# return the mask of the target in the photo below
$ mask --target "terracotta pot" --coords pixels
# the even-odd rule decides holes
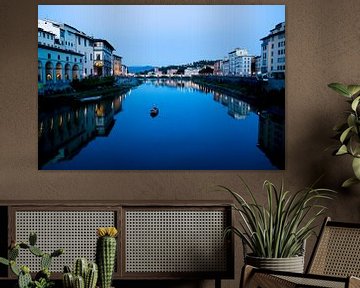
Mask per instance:
[[[252,266],[264,269],[266,269],[278,271],[282,271],[302,273],[304,272],[304,256],[298,256],[286,258],[269,258],[257,257],[249,255],[246,255],[245,259],[245,263]]]

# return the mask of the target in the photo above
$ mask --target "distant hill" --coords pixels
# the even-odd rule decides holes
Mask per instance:
[[[129,66],[128,68],[128,72],[133,73],[138,73],[154,69],[154,67],[152,66]]]

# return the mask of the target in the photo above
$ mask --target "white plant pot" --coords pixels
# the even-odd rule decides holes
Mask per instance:
[[[277,271],[295,272],[299,273],[303,273],[304,271],[304,256],[298,256],[286,258],[269,258],[257,257],[249,255],[245,255],[245,263],[252,266],[259,268],[272,270]]]

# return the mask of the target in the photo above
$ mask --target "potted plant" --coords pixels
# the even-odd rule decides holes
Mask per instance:
[[[360,110],[359,106],[360,98],[360,85],[346,85],[338,83],[332,83],[328,85],[328,86],[339,94],[347,98],[347,102],[350,104],[351,108],[347,113],[347,118],[346,122],[341,124],[334,127],[334,129],[337,133],[337,137],[339,140],[340,144],[334,153],[336,155],[350,155],[352,158],[352,165],[354,176],[350,178],[343,182],[342,187],[347,187],[356,184],[360,183]]]
[[[36,244],[37,240],[37,235],[34,233],[30,233],[29,239],[29,243],[21,242],[18,243],[14,242],[11,243],[8,253],[8,259],[0,257],[0,263],[5,265],[10,266],[11,271],[18,277],[18,288],[49,288],[54,286],[54,282],[50,280],[51,271],[50,273],[50,266],[54,257],[58,257],[64,253],[64,249],[58,249],[50,253],[46,253],[41,250]],[[41,270],[36,274],[33,280],[30,272],[30,268],[25,265],[19,265],[16,261],[20,253],[20,249],[27,250],[32,254],[40,258],[40,266]]]
[[[283,184],[278,188],[268,180],[265,181],[263,186],[267,194],[267,202],[265,206],[260,204],[249,187],[242,179],[246,192],[252,201],[248,201],[238,193],[224,186],[219,186],[224,190],[230,193],[234,198],[236,202],[233,207],[240,217],[239,227],[232,226],[226,229],[225,234],[231,232],[240,237],[246,250],[250,250],[250,253],[244,254],[245,263],[253,266],[272,270],[296,272],[302,273],[304,268],[304,248],[305,242],[314,231],[316,219],[324,213],[326,207],[317,203],[320,199],[330,199],[334,191],[327,189],[323,189],[305,188],[295,193],[285,190]]]

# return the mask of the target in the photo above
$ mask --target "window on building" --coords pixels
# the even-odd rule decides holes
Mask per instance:
[[[271,58],[271,64],[273,64],[273,58]]]
[[[58,58],[59,61],[60,59],[60,55],[59,54],[57,58]]]
[[[86,48],[87,44],[87,39],[85,37],[84,41],[84,45]]]
[[[87,68],[85,68],[85,74],[87,74]]]
[[[96,60],[100,60],[100,54],[97,54],[96,56]]]
[[[68,45],[67,41],[65,41],[65,45]]]
[[[48,59],[51,59],[51,55],[52,54],[48,53]]]
[[[92,61],[92,53],[90,53],[90,61]]]
[[[49,34],[47,34],[47,39],[49,39]]]
[[[73,47],[73,43],[71,43],[71,47]]]
[[[77,62],[77,58],[74,58],[74,62]]]
[[[81,39],[82,38],[78,37],[78,44],[81,45]]]
[[[43,38],[45,38],[45,33],[43,31],[42,35],[43,33]]]
[[[67,61],[69,61],[69,57],[67,55],[66,60]]]
[[[91,76],[93,73],[93,69],[91,67],[90,72]]]
[[[79,61],[80,61],[81,64],[82,62],[82,58],[81,57]]]

